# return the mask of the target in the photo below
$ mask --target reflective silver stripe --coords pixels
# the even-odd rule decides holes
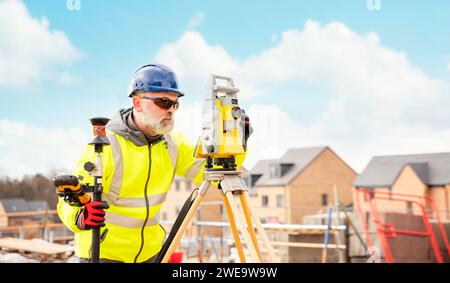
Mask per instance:
[[[104,196],[104,200],[105,200],[110,204],[117,205],[115,206],[130,207],[146,207],[146,203],[145,198],[120,198],[116,200],[112,200],[109,196],[105,194]],[[159,194],[150,196],[149,199],[149,205],[151,206],[155,206],[161,204],[165,201],[167,194],[168,193],[163,193],[165,194]]]
[[[205,160],[204,158],[199,158],[197,159],[196,159],[186,172],[185,177],[186,178],[193,179],[198,173],[202,168],[204,164]]]
[[[128,228],[142,228],[142,224],[143,225],[145,220],[141,219],[137,219],[132,217],[125,216],[110,212],[106,212],[105,218],[105,222],[123,227]],[[159,215],[158,213],[155,217],[151,218],[148,219],[145,226],[151,226],[159,224]]]
[[[111,146],[114,160],[114,170],[109,190],[107,198],[114,203],[119,197],[123,179],[123,161],[121,148],[118,139],[114,133],[107,136]]]
[[[112,150],[114,161],[114,170],[108,194],[104,193],[102,197],[106,201],[110,204],[119,206],[128,207],[146,207],[145,197],[141,198],[120,198],[120,191],[122,186],[123,178],[123,160],[121,148],[117,137],[114,133],[110,133],[107,137],[108,137]],[[149,206],[155,206],[161,204],[166,200],[167,193],[161,194],[153,195],[149,197]]]
[[[165,136],[165,138],[167,143],[167,147],[170,158],[172,163],[173,169],[175,172],[176,170],[178,154],[178,147],[174,139],[169,135]]]

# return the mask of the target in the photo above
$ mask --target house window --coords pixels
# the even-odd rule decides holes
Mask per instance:
[[[186,180],[185,184],[186,186],[186,191],[191,191],[192,185],[192,181],[190,180]]]
[[[249,176],[250,182],[249,180],[250,184],[249,187],[254,187],[257,181],[261,178],[262,174],[252,174]]]
[[[326,194],[322,194],[321,197],[321,202],[322,206],[327,206],[328,204],[328,195]]]
[[[179,181],[175,181],[175,191],[180,191],[180,182]]]
[[[277,207],[281,208],[284,207],[284,196],[282,195],[277,195]]]
[[[267,195],[263,195],[262,198],[262,207],[268,207],[269,201],[269,197]]]
[[[366,202],[370,202],[374,197],[375,193],[374,192],[370,192],[368,193],[364,193],[364,198]]]
[[[279,164],[271,164],[270,167],[270,177],[273,178],[280,178],[281,176],[281,168]]]
[[[406,213],[409,214],[413,214],[413,205],[411,201],[408,201],[406,204]]]
[[[284,176],[294,165],[295,164],[289,163],[282,163],[281,165],[280,163],[281,176]]]

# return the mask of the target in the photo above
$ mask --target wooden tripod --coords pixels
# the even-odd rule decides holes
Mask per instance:
[[[243,180],[242,180],[240,171],[223,169],[219,170],[208,170],[205,168],[204,174],[205,178],[199,189],[194,201],[175,236],[162,260],[163,263],[167,263],[170,257],[174,251],[192,218],[206,194],[212,182],[215,181],[220,182],[220,186],[223,194],[223,198],[232,232],[238,252],[241,263],[250,262],[260,263],[264,261],[263,255],[259,247],[253,223],[254,222],[257,232],[260,234],[269,258],[268,262],[277,262],[278,260],[271,246],[267,235],[257,215],[256,216],[250,206],[249,194]],[[239,233],[241,234],[252,258],[247,259],[245,256]],[[239,197],[241,204],[242,212],[235,202],[235,195]],[[245,219],[247,228],[242,220]]]

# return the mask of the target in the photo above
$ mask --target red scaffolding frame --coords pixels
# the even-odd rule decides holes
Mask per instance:
[[[374,257],[374,250],[370,248],[372,245],[372,240],[369,231],[368,222],[360,202],[360,196],[363,195],[366,200],[369,200],[369,207],[371,215],[373,215],[373,223],[375,224],[377,235],[380,241],[385,257],[386,263],[393,263],[394,260],[388,238],[396,238],[398,234],[422,237],[429,237],[437,262],[442,264],[443,258],[435,234],[430,223],[430,219],[427,212],[427,206],[432,210],[432,214],[436,220],[441,235],[445,244],[449,257],[450,255],[450,244],[443,226],[438,212],[431,198],[423,196],[386,192],[373,189],[358,188],[356,191],[356,204],[366,238],[366,242],[369,249],[369,253]],[[394,225],[382,222],[380,211],[376,203],[380,200],[394,202],[401,202],[415,204],[420,210],[426,232],[395,229]]]

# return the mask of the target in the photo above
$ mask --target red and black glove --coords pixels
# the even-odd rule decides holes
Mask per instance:
[[[76,220],[76,224],[79,229],[84,230],[89,230],[92,228],[105,226],[104,219],[105,213],[104,209],[110,208],[107,202],[103,201],[101,202],[97,201],[95,202],[90,202],[85,205],[80,211],[77,216]]]

